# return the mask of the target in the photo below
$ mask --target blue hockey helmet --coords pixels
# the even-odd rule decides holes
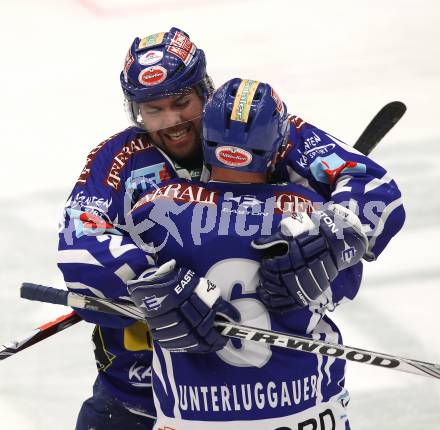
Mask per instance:
[[[205,106],[202,118],[204,156],[206,164],[219,167],[235,169],[247,172],[266,172],[275,154],[288,137],[289,123],[286,105],[282,101],[270,85],[253,80],[236,78],[227,82],[214,93]]]
[[[156,33],[143,38],[135,38],[126,56],[124,66],[120,76],[120,82],[125,97],[128,114],[135,125],[142,126],[142,119],[139,114],[138,104],[180,94],[191,88],[195,88],[204,101],[212,94],[213,84],[206,71],[206,61],[204,52],[200,49],[190,40],[189,35],[176,27],[172,27],[168,32]]]

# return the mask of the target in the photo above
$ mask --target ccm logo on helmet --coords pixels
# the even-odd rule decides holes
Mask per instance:
[[[142,70],[139,75],[138,79],[141,84],[147,86],[153,86],[162,83],[166,79],[167,75],[167,71],[164,67],[160,66],[154,66],[149,68]]]
[[[215,154],[217,159],[224,164],[229,166],[236,167],[242,167],[246,166],[250,164],[252,160],[252,155],[248,152],[240,148],[232,146],[221,146],[216,149]]]

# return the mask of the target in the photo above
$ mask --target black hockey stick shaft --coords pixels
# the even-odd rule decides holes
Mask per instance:
[[[317,340],[303,336],[277,332],[226,322],[219,322],[215,324],[224,336],[276,346],[336,358],[398,370],[409,373],[440,379],[440,365],[371,351],[349,346]],[[144,319],[142,311],[132,304],[78,294],[30,283],[24,283],[21,288],[21,298],[64,305],[101,312],[127,316],[140,320]]]
[[[0,360],[5,359],[61,331],[81,321],[81,317],[75,312],[70,313],[62,316],[53,321],[44,324],[23,336],[8,342],[0,346]]]
[[[406,105],[400,101],[394,101],[385,105],[374,117],[360,136],[354,145],[354,148],[365,155],[368,155],[376,146],[381,140],[394,126],[401,118],[406,111]]]

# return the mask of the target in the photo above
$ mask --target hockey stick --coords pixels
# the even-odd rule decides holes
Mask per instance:
[[[368,155],[377,145],[382,139],[394,126],[401,118],[406,111],[406,107],[404,103],[399,101],[394,101],[385,105],[374,117],[354,144],[354,148],[365,155]]]
[[[81,321],[81,317],[74,312],[62,316],[53,321],[42,325],[26,335],[6,343],[0,346],[0,360],[6,359],[12,355],[25,349],[32,345],[53,335]]]
[[[440,379],[440,365],[371,351],[310,338],[302,336],[277,332],[226,322],[217,321],[216,325],[224,336],[261,343],[336,358],[398,370],[409,373]],[[45,302],[108,313],[127,316],[137,319],[144,320],[143,312],[130,303],[82,295],[62,290],[30,283],[23,283],[21,289],[21,297],[26,299]]]
[[[401,102],[395,101],[387,104],[380,110],[370,122],[356,142],[354,148],[367,155],[372,151],[379,142],[391,129],[396,124],[406,111],[406,106]],[[58,332],[72,325],[82,319],[75,312],[61,317],[54,321],[43,325],[27,335],[15,340],[9,342],[0,348],[0,360],[8,357],[40,341],[45,339]]]

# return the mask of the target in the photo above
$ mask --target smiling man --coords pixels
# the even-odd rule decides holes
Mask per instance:
[[[154,263],[153,258],[135,244],[126,233],[125,214],[137,195],[153,184],[174,178],[199,179],[202,172],[202,149],[200,136],[202,108],[214,88],[207,73],[204,52],[196,47],[187,34],[175,27],[167,31],[134,40],[127,54],[120,80],[125,98],[125,104],[132,126],[101,143],[92,150],[66,205],[64,224],[60,237],[58,265],[70,290],[97,296],[122,299],[127,298],[126,281],[135,278]],[[92,312],[77,311],[84,319],[97,325],[93,335],[95,359],[99,370],[92,397],[85,401],[79,414],[76,429],[151,429],[156,416],[151,389],[151,372],[152,342],[146,325],[127,318],[108,316]]]
[[[202,100],[195,89],[191,88],[184,93],[149,102],[144,102],[139,105],[139,111],[142,118],[145,129],[148,130],[151,139],[157,147],[163,150],[174,159],[181,161],[182,164],[201,164],[200,128],[200,116],[203,106]]]
[[[168,157],[187,169],[192,177],[200,176],[203,157],[200,138],[201,126],[201,116],[204,104],[213,90],[212,82],[206,71],[206,62],[204,52],[191,42],[187,34],[173,27],[168,33],[157,33],[141,39],[135,39],[126,57],[125,64],[120,79],[126,102],[126,109],[133,124],[148,134],[149,140]]]

